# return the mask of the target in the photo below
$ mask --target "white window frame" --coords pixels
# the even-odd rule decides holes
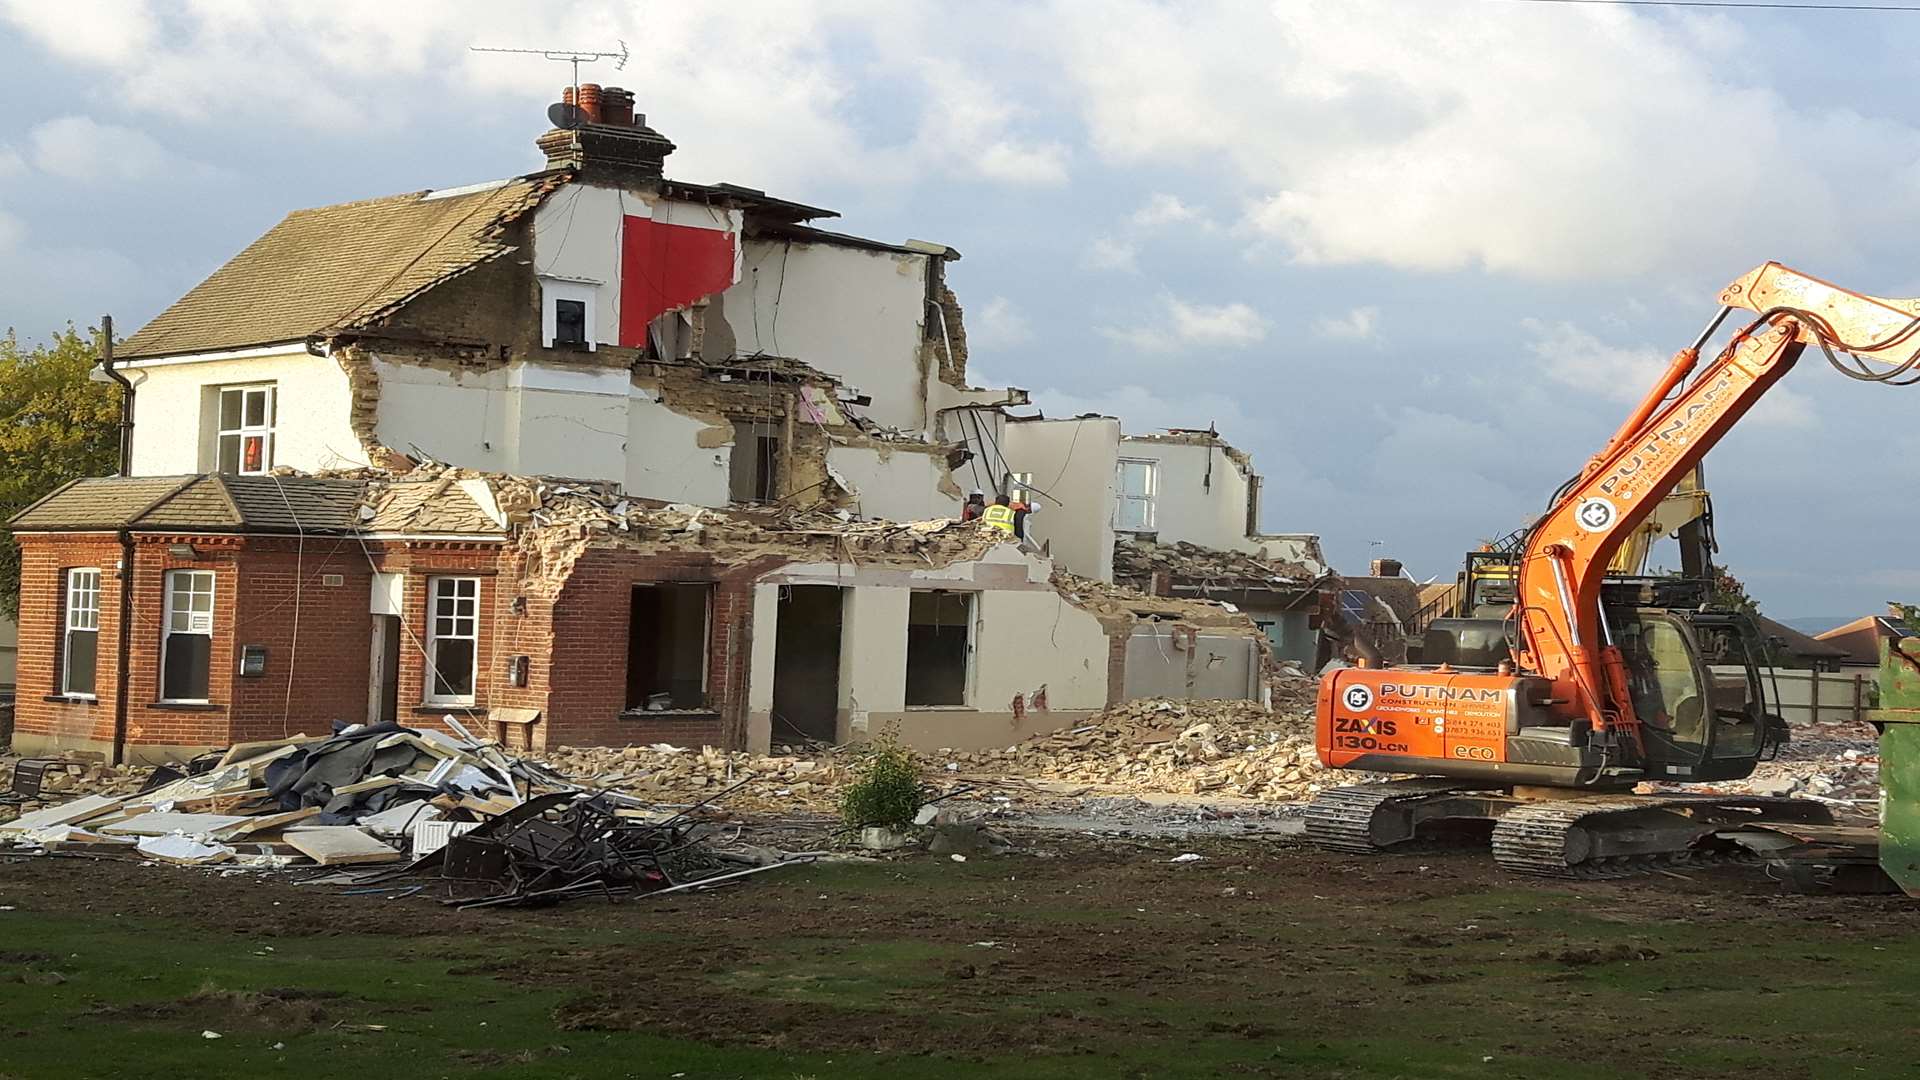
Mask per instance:
[[[99,568],[79,567],[65,570],[65,601],[63,610],[60,676],[60,693],[70,698],[97,700],[100,572]],[[75,630],[92,631],[95,639],[95,655],[94,690],[78,691],[72,689],[70,663],[72,654],[71,641]]]
[[[1152,459],[1120,458],[1116,464],[1115,485],[1116,503],[1115,507],[1114,528],[1121,532],[1152,532],[1157,530],[1158,461]],[[1126,468],[1131,465],[1143,466],[1146,471],[1145,493],[1137,495],[1128,494],[1125,482]],[[1127,519],[1123,511],[1129,503],[1144,505],[1143,524],[1137,525],[1121,524]]]
[[[546,277],[539,278],[542,292],[541,307],[542,328],[541,339],[543,347],[554,348],[557,331],[557,300],[571,300],[583,302],[585,314],[584,325],[585,347],[587,351],[595,351],[597,347],[597,326],[598,284],[594,283]]]
[[[466,640],[472,642],[469,686],[476,692],[478,684],[480,600],[482,593],[480,579],[474,576],[447,575],[428,577],[427,582],[427,668],[425,672],[423,701],[429,705],[473,705],[477,699],[474,691],[461,695],[438,695],[436,685],[440,671],[438,645],[441,640]],[[442,583],[453,586],[454,613],[449,616],[441,616],[438,611]],[[461,600],[471,601],[470,614],[460,614]],[[460,596],[461,586],[471,587],[471,596]],[[443,618],[451,624],[451,630],[443,629]],[[467,624],[465,632],[460,632],[463,620]]]
[[[275,430],[277,415],[277,396],[275,383],[223,385],[217,388],[215,407],[214,471],[220,471],[223,441],[230,436],[237,437],[240,446],[235,472],[239,475],[264,475],[274,468]],[[245,467],[245,440],[254,437],[262,438],[262,468],[250,470]],[[263,424],[249,424],[246,420],[247,396],[261,393],[264,397]],[[240,399],[239,426],[226,428],[224,404],[227,394],[238,394]]]
[[[1032,494],[1033,472],[1010,472],[1009,477],[1009,495],[1012,502],[1024,502],[1031,506],[1033,501],[1028,497]]]
[[[191,698],[166,697],[167,654],[175,636],[204,636],[209,639],[208,690],[210,695],[212,684],[211,640],[213,635],[217,594],[217,582],[214,572],[209,570],[174,569],[165,571],[161,661],[157,679],[161,703],[206,704],[211,697]],[[193,597],[204,594],[207,598],[205,613],[193,611],[191,601],[186,612],[175,612],[175,597],[182,595]],[[201,614],[204,614],[204,630],[192,629]],[[176,629],[176,615],[185,615],[180,629]],[[183,580],[189,583],[184,593],[179,584]],[[199,588],[204,579],[205,589]]]

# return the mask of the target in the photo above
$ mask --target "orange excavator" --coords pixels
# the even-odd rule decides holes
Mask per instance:
[[[1641,784],[1681,785],[1743,778],[1786,740],[1786,726],[1767,708],[1766,679],[1743,616],[1706,608],[1703,583],[1683,579],[1609,578],[1608,563],[1675,487],[1812,345],[1850,378],[1902,385],[1920,380],[1920,300],[1884,299],[1855,293],[1770,262],[1734,281],[1720,295],[1721,310],[1690,347],[1682,350],[1605,445],[1555,496],[1519,548],[1513,604],[1503,617],[1440,618],[1427,628],[1423,667],[1345,667],[1324,676],[1317,701],[1317,753],[1329,767],[1418,777],[1344,786],[1323,792],[1307,810],[1306,835],[1328,849],[1368,852],[1441,832],[1485,831],[1502,866],[1553,876],[1602,876],[1740,850],[1766,850],[1808,840],[1835,822],[1825,805],[1805,800],[1684,793],[1634,794]],[[1736,308],[1757,313],[1705,366],[1699,352]]]

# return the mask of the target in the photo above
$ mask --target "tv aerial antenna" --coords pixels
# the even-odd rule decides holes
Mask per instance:
[[[623,70],[630,55],[627,43],[622,39],[618,39],[618,52],[604,51],[468,46],[470,52],[533,55],[551,61],[571,63],[575,106],[557,106],[549,113],[557,113],[563,110],[577,110],[580,83],[579,72],[581,64],[611,59],[615,71]],[[555,126],[568,127],[577,126],[578,120],[570,111],[568,115],[575,123],[561,123],[560,117],[554,116]]]

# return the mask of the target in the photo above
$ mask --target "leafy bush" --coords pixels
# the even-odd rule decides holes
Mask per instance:
[[[900,828],[911,824],[922,803],[920,764],[912,751],[900,745],[895,734],[889,730],[860,749],[860,757],[854,768],[855,777],[842,793],[841,810],[843,820],[853,827],[874,826]]]

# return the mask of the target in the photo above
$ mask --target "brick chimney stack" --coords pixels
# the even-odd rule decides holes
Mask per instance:
[[[646,125],[645,117],[634,112],[635,96],[629,89],[581,83],[577,95],[572,87],[563,88],[561,102],[578,107],[583,121],[577,128],[553,128],[535,140],[549,169],[570,168],[584,174],[615,182],[658,181],[663,177],[664,160],[675,148],[673,143]]]
[[[1402,575],[1403,566],[1399,560],[1390,558],[1380,558],[1372,561],[1371,566],[1371,576],[1379,578],[1398,577]]]

